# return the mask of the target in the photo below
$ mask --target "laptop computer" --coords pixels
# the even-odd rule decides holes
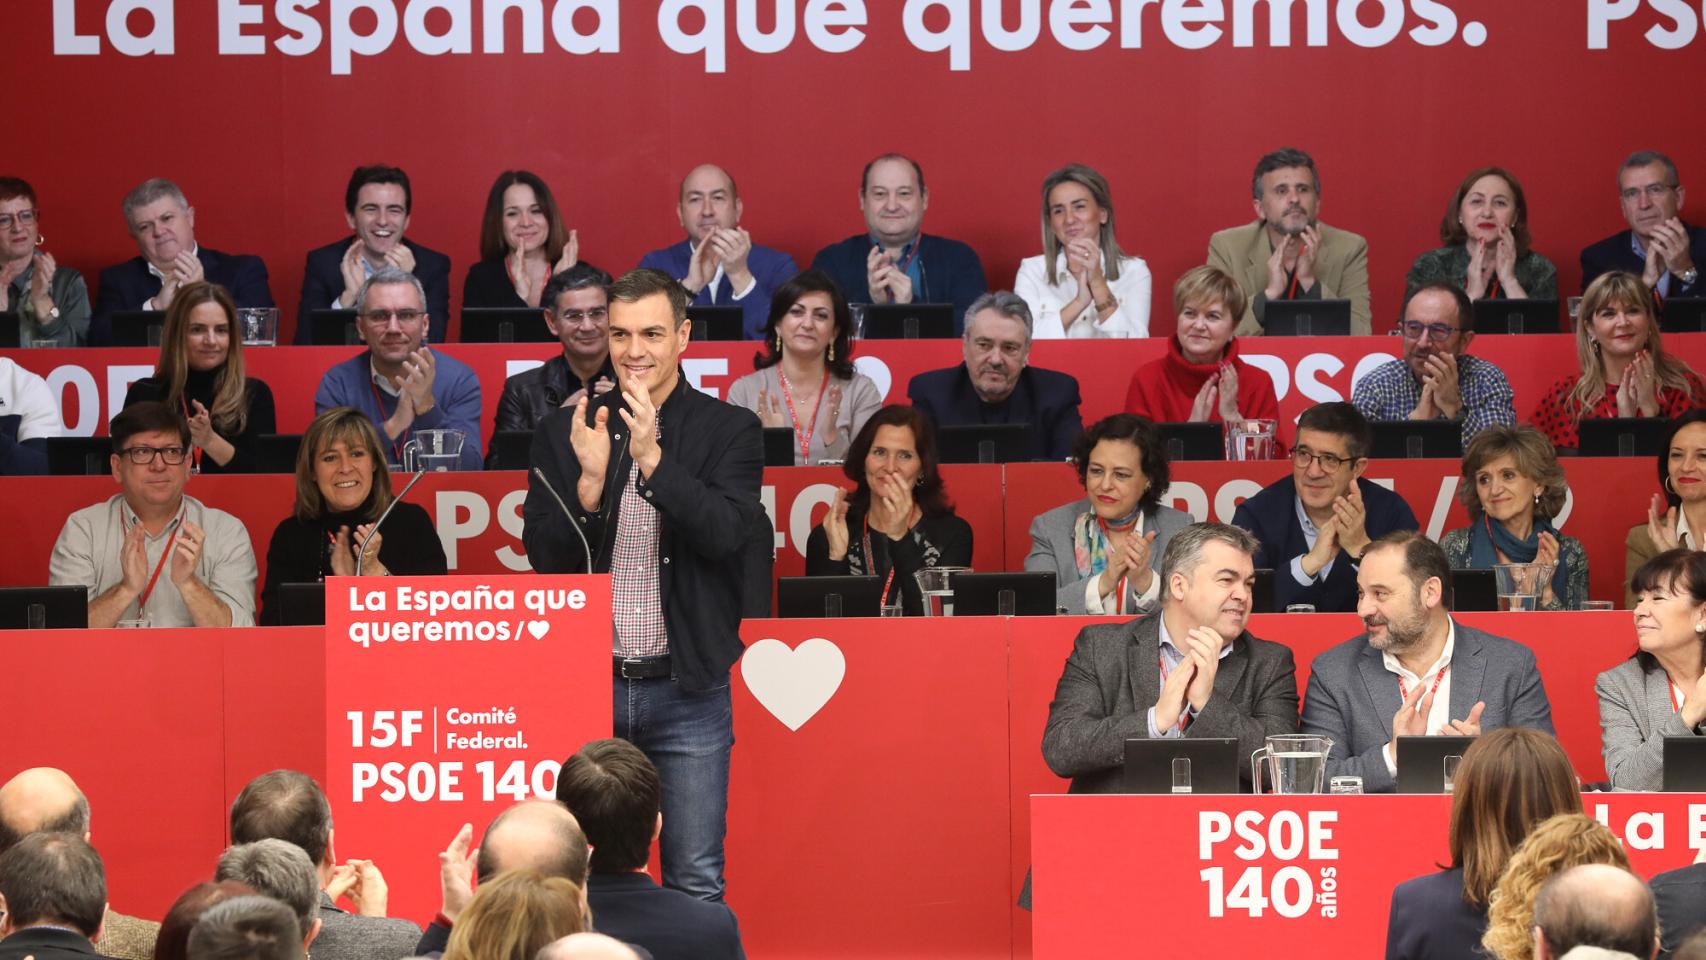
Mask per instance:
[[[1224,425],[1220,422],[1165,422],[1156,424],[1162,435],[1168,461],[1190,460],[1195,461],[1225,460]]]
[[[316,309],[309,311],[308,320],[310,328],[310,345],[343,346],[362,344],[357,323],[357,312],[352,309]]]
[[[1665,300],[1660,310],[1660,328],[1663,333],[1689,333],[1706,332],[1706,298],[1700,297],[1678,298]]]
[[[1488,569],[1453,569],[1451,573],[1450,594],[1446,599],[1447,608],[1456,612],[1482,612],[1498,610],[1497,584],[1495,571]]]
[[[870,304],[863,307],[862,335],[867,339],[953,339],[953,304]]]
[[[534,431],[498,431],[493,434],[486,468],[490,470],[527,470],[530,466],[531,448],[534,435]]]
[[[1349,299],[1311,299],[1307,300],[1269,300],[1263,308],[1262,331],[1264,336],[1344,336],[1350,334],[1351,306]]]
[[[1053,616],[1056,612],[1056,574],[1050,572],[965,572],[951,575],[950,579],[955,616],[986,616],[1005,615],[1028,616]]]
[[[260,473],[286,474],[295,472],[297,459],[303,436],[299,434],[261,434],[256,439],[256,459]]]
[[[1252,595],[1251,613],[1275,612],[1284,612],[1283,610],[1275,611],[1274,606],[1274,583],[1275,571],[1271,568],[1255,568],[1254,573],[1254,584]]]
[[[941,463],[998,463],[1025,462],[1030,459],[1030,425],[1025,423],[1004,424],[957,425],[940,427],[938,431],[938,445]]]
[[[1663,792],[1706,792],[1706,738],[1695,736],[1665,736],[1662,750],[1663,768],[1661,788]]]
[[[0,629],[87,629],[88,588],[82,585],[0,587]]]
[[[1394,750],[1397,768],[1396,793],[1427,794],[1438,794],[1444,791],[1444,759],[1448,756],[1462,756],[1476,738],[1468,736],[1446,735],[1400,736],[1396,738]]]
[[[778,577],[777,584],[777,608],[779,618],[876,617],[880,614],[883,578],[871,576]]]
[[[737,341],[745,339],[744,324],[744,311],[742,307],[723,305],[689,305],[687,309],[687,317],[692,323],[690,330],[690,339],[696,341]]]
[[[111,316],[110,337],[111,345],[117,347],[157,347],[161,344],[166,313],[162,311],[118,311]]]
[[[1177,761],[1184,760],[1187,764],[1191,794],[1235,794],[1241,791],[1239,776],[1241,765],[1237,740],[1233,738],[1188,738],[1166,739],[1131,738],[1124,741],[1123,792],[1131,794],[1172,794],[1175,786],[1174,768]]]
[[[113,453],[110,437],[81,437],[52,437],[45,439],[49,474],[54,475],[77,476],[111,474],[110,458]]]
[[[1482,299],[1474,302],[1474,334],[1479,335],[1503,335],[1561,333],[1559,300],[1513,299]]]
[[[1462,439],[1461,424],[1448,420],[1401,420],[1385,422],[1372,422],[1373,439],[1370,456],[1377,459],[1462,458]]]
[[[763,451],[765,467],[775,467],[794,466],[798,448],[795,443],[795,431],[790,427],[769,427],[763,429]]]
[[[1669,422],[1661,417],[1637,418],[1589,418],[1579,422],[1578,452],[1582,456],[1631,457],[1656,457],[1664,445]]]
[[[463,308],[461,316],[460,341],[467,343],[548,343],[557,341],[544,320],[543,311],[536,308]]]
[[[21,348],[21,328],[18,314],[13,311],[0,311],[0,349]]]
[[[309,583],[282,583],[277,594],[280,607],[280,626],[306,626],[323,625],[325,621],[325,584],[321,582]]]

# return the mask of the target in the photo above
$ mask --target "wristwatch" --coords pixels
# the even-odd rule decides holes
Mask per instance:
[[[1692,285],[1699,279],[1700,273],[1699,269],[1695,266],[1691,266],[1689,269],[1677,275],[1677,279],[1684,285]]]

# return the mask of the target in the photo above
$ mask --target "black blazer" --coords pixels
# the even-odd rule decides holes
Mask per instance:
[[[1625,271],[1640,276],[1645,268],[1645,262],[1634,254],[1632,243],[1632,230],[1625,230],[1583,249],[1580,255],[1583,291],[1598,276],[1610,271]],[[1706,229],[1685,224],[1692,258],[1698,266],[1706,265]],[[1706,296],[1706,277],[1698,278],[1693,284],[1685,285],[1673,274],[1668,297],[1695,297]]]
[[[954,329],[956,337],[963,333],[964,313],[972,301],[987,291],[986,276],[979,257],[971,247],[955,240],[921,233],[916,257],[920,270],[920,288],[913,291],[915,303],[951,303],[954,307]],[[852,303],[871,303],[872,297],[868,286],[867,257],[874,244],[869,235],[862,233],[825,247],[816,254],[810,267],[823,270],[842,287],[848,301]]]
[[[509,275],[506,259],[485,259],[470,265],[465,277],[462,308],[501,308],[534,309],[517,295]]]
[[[112,314],[123,311],[135,311],[161,290],[162,281],[149,272],[147,261],[138,256],[120,264],[102,270],[88,338],[89,345],[102,346],[110,344]],[[197,251],[206,280],[225,287],[239,308],[276,306],[268,284],[267,268],[259,256],[244,254],[227,254],[202,246]]]
[[[724,903],[703,901],[679,891],[662,887],[644,873],[594,873],[588,876],[587,895],[596,931],[646,949],[658,960],[744,960],[745,956],[737,921],[732,910]]]
[[[37,960],[97,960],[98,954],[93,944],[89,939],[69,930],[44,927],[29,927],[15,932],[0,942],[0,960],[24,960],[32,956]]]
[[[660,408],[662,460],[649,480],[635,474],[636,491],[654,505],[661,516],[659,586],[675,675],[690,692],[713,689],[727,682],[727,672],[745,649],[738,632],[744,607],[755,602],[762,587],[755,581],[764,565],[755,531],[766,519],[760,497],[763,470],[762,433],[756,414],[700,393],[679,372],[677,386]],[[610,407],[606,429],[611,436],[611,455],[599,511],[583,511],[575,490],[582,469],[569,441],[573,408],[551,412],[535,430],[530,459],[566,506],[590,546],[595,573],[610,572],[622,490],[632,467],[621,394],[612,390],[589,403],[588,421],[594,423],[597,407]],[[559,504],[531,471],[524,509],[523,543],[533,570],[542,573],[585,572],[585,549]]]
[[[1356,563],[1341,547],[1326,579],[1306,586],[1298,584],[1289,567],[1293,559],[1308,552],[1309,547],[1296,513],[1296,488],[1294,478],[1288,475],[1237,506],[1232,523],[1251,532],[1261,542],[1255,558],[1256,567],[1273,569],[1273,609],[1282,611],[1291,603],[1313,604],[1318,612],[1351,612],[1356,606]],[[1396,494],[1363,478],[1357,480],[1366,511],[1365,530],[1372,540],[1394,531],[1420,528],[1409,505]]]
[[[1669,957],[1679,946],[1706,923],[1706,864],[1693,864],[1684,867],[1660,873],[1651,878],[1649,884],[1655,900],[1661,931],[1661,958]]]
[[[1463,870],[1451,869],[1414,878],[1394,887],[1390,906],[1385,956],[1386,960],[1461,960],[1483,956],[1479,943],[1487,925],[1487,913],[1471,906],[1463,899]]]
[[[334,299],[342,294],[344,285],[341,269],[342,258],[354,239],[354,235],[308,252],[306,259],[294,343],[310,344],[309,312],[315,310],[330,309]],[[403,243],[414,255],[416,263],[414,274],[423,286],[430,320],[428,338],[431,343],[444,343],[450,314],[449,295],[450,259],[445,255],[404,238]]]
[[[215,430],[217,434],[234,446],[232,459],[222,466],[204,453],[198,466],[203,473],[259,473],[255,447],[259,435],[277,433],[275,401],[269,386],[260,379],[250,376],[244,382],[248,413],[243,432],[235,435]],[[134,381],[127,390],[124,406],[147,401],[164,402],[168,400],[165,378],[151,376]],[[211,410],[211,383],[204,374],[186,384],[184,392],[192,401],[198,401]]]
[[[1079,409],[1081,401],[1078,382],[1070,375],[1031,366],[1024,367],[1012,394],[999,404],[985,404],[976,393],[963,362],[955,367],[918,374],[907,385],[909,403],[932,418],[938,426],[1020,423],[1031,424],[1030,460],[1065,460],[1083,429]]]

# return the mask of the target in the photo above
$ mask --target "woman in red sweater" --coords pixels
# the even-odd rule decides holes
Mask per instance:
[[[1267,373],[1241,360],[1233,332],[1244,310],[1245,296],[1235,280],[1215,267],[1203,266],[1188,271],[1176,282],[1173,293],[1178,328],[1165,357],[1138,368],[1131,380],[1124,409],[1159,423],[1220,421],[1235,423],[1248,419],[1280,419],[1274,384]]]

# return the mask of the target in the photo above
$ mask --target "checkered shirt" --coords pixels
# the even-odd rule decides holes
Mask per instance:
[[[1478,432],[1495,425],[1515,425],[1513,393],[1506,377],[1496,365],[1474,356],[1458,356],[1459,388],[1463,404],[1461,424],[1464,445]],[[1383,364],[1362,377],[1354,386],[1352,402],[1370,422],[1389,422],[1406,420],[1420,400],[1422,388],[1403,360],[1399,359]]]
[[[669,654],[666,624],[661,604],[659,555],[660,525],[658,510],[637,490],[638,466],[634,463],[622,487],[617,528],[612,557],[613,620],[616,655],[627,657],[656,657]]]

